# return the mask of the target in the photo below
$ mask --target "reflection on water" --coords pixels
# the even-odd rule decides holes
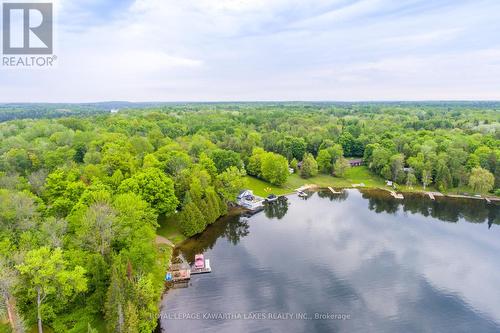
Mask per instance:
[[[283,218],[286,214],[288,211],[288,198],[284,197],[280,197],[277,201],[270,203],[266,204],[264,208],[265,215],[270,219],[271,219],[275,218],[279,220]]]
[[[178,256],[192,262],[195,254],[203,252],[211,261],[213,273],[192,278],[189,288],[170,290],[163,299],[161,327],[168,332],[464,332],[500,332],[500,214],[500,207],[477,200],[460,200],[439,198],[435,201],[416,195],[405,195],[405,200],[396,200],[383,192],[350,190],[340,194],[319,192],[304,200],[293,196],[270,205],[262,212],[251,217],[229,216],[211,226],[201,235],[184,243],[177,251]],[[196,319],[179,319],[179,314],[246,314],[255,312],[304,314],[312,317],[316,314],[347,314],[349,319],[293,320],[251,320],[242,318]]]
[[[447,222],[457,222],[462,218],[468,222],[477,223],[482,223],[487,221],[489,225],[494,224],[500,224],[500,215],[498,214],[498,207],[494,204],[489,204],[484,200],[456,198],[437,197],[434,201],[427,197],[421,194],[405,194],[405,200],[394,199],[386,191],[367,191],[363,193],[363,198],[368,199],[369,203],[369,209],[373,210],[378,213],[382,212],[397,213],[401,206],[403,211],[414,214],[418,213],[427,217],[429,216]]]

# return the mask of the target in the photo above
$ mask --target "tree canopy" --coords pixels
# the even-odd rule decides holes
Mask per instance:
[[[306,179],[321,173],[343,178],[349,167],[348,158],[361,158],[370,172],[400,184],[437,188],[442,191],[471,191],[491,195],[500,193],[500,105],[494,102],[464,102],[460,103],[243,103],[146,105],[138,109],[130,105],[116,113],[106,112],[106,105],[0,105],[0,302],[9,304],[10,324],[14,329],[23,323],[30,327],[50,327],[56,332],[76,332],[93,331],[94,322],[105,319],[109,331],[118,332],[150,332],[155,328],[164,275],[171,250],[155,243],[159,216],[166,216],[177,223],[186,237],[197,234],[226,213],[240,191],[246,188],[246,174],[285,188],[290,178],[289,166]]]

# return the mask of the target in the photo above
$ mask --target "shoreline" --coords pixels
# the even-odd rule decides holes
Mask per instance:
[[[395,190],[390,188],[367,186],[325,186],[314,184],[307,184],[298,188],[291,192],[280,195],[286,197],[294,194],[298,191],[328,191],[330,187],[336,190],[356,189],[361,190],[377,190],[384,191],[390,193],[392,192],[406,194],[404,193],[413,194],[421,194],[424,196],[429,196],[430,193],[436,197],[443,197],[465,199],[483,200],[487,201],[496,202],[500,202],[500,197],[496,196],[492,194],[487,196],[481,195],[480,197],[468,195],[456,194],[451,194],[434,191],[410,190],[407,189],[403,190]]]

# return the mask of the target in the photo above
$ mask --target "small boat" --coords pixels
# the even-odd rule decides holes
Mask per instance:
[[[204,268],[205,266],[205,260],[203,254],[196,254],[195,257],[195,262],[194,264],[195,268],[200,269]]]
[[[191,275],[200,274],[210,273],[211,271],[210,260],[208,259],[204,259],[202,267],[198,266],[196,266],[196,261],[195,264],[192,266],[191,271]],[[199,266],[201,264],[200,262]]]
[[[298,196],[302,198],[308,197],[307,196],[307,194],[305,192],[301,191],[297,191]]]
[[[268,203],[273,202],[278,200],[278,196],[274,195],[275,194],[271,194],[267,196],[266,200]]]

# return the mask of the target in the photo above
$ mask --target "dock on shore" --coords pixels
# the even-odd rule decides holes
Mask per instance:
[[[441,197],[445,195],[439,192],[425,192],[427,196],[429,196],[430,199],[435,200],[435,197]]]
[[[342,192],[339,192],[332,188],[333,187],[328,187],[329,190],[334,194],[342,194]]]
[[[190,267],[187,263],[176,264],[172,264],[169,271],[165,277],[165,281],[170,282],[176,283],[181,282],[185,282],[190,280],[192,275],[201,274],[211,273],[212,271],[210,264],[210,260],[205,258],[205,263],[203,267],[196,268],[194,265]]]
[[[295,190],[297,192],[301,192],[311,190],[315,190],[319,188],[319,186],[314,184],[306,184],[300,187]]]
[[[389,191],[391,195],[392,196],[397,199],[404,199],[404,198],[403,194],[399,193],[394,192],[396,191]]]
[[[170,282],[174,282],[174,283],[178,282],[189,281],[191,277],[191,271],[188,265],[183,263],[179,264],[172,264],[170,268],[170,269],[169,273],[168,271],[165,277],[165,281]]]

